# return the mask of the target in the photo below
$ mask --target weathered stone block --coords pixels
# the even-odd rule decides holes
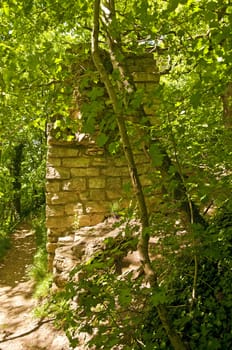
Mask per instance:
[[[52,200],[54,194],[52,193],[47,192],[46,195],[46,204],[49,204],[47,205],[51,204],[51,200]]]
[[[72,232],[73,230],[70,226],[70,228],[71,229],[62,227],[56,228],[51,228],[47,226],[47,233],[48,241],[51,243],[56,243],[60,237],[62,237]]]
[[[47,161],[47,166],[56,167],[58,166],[58,168],[61,164],[61,159],[56,157],[49,157],[49,159]]]
[[[103,221],[105,217],[105,215],[103,214],[93,214],[93,216],[92,214],[90,218],[91,220],[91,226],[98,224],[102,222],[103,222]],[[107,212],[106,214],[108,214]]]
[[[91,165],[94,166],[106,166],[107,164],[107,159],[104,157],[95,157],[91,158]]]
[[[104,219],[105,215],[103,214],[93,214],[91,215],[83,215],[79,217],[79,227],[92,226],[97,225],[95,224],[101,223]]]
[[[47,167],[46,179],[69,179],[70,177],[70,169],[66,168],[58,167]]]
[[[52,243],[56,243],[58,239],[58,237],[56,235],[56,231],[51,230],[53,229],[47,228],[47,237],[49,242]]]
[[[83,191],[85,192],[80,192],[79,195],[81,201],[85,201],[90,199],[90,191]]]
[[[124,167],[116,168],[118,172],[119,172],[121,176],[124,176],[129,177],[129,170],[127,166]]]
[[[129,176],[129,172],[127,167],[107,167],[109,168],[105,168],[101,170],[101,174],[105,176],[119,177],[125,175],[125,173],[128,177]]]
[[[89,201],[85,203],[86,214],[87,213],[107,213],[109,210],[109,203],[108,203],[104,201]]]
[[[79,152],[78,148],[73,148],[58,146],[50,146],[48,153],[48,160],[51,156],[51,158],[56,157],[56,158],[67,157],[77,157],[79,153]]]
[[[60,181],[54,180],[52,181],[47,181],[46,184],[46,191],[49,192],[59,192],[60,188]]]
[[[159,81],[159,75],[149,72],[136,72],[132,73],[135,82],[145,82],[147,85],[147,82],[158,83]]]
[[[116,178],[114,177],[110,177],[106,179],[106,189],[109,190],[113,190],[111,189],[119,191],[122,189],[122,184],[121,177]]]
[[[90,163],[90,159],[86,157],[81,157],[77,158],[63,158],[62,160],[62,164],[64,167],[73,168],[88,167]]]
[[[72,226],[74,223],[74,217],[72,216],[66,216],[62,217],[47,217],[46,222],[47,227],[52,228],[64,228]]]
[[[136,154],[135,159],[135,161],[137,165],[141,164],[145,164],[150,162],[150,159],[148,159],[149,155],[147,155],[144,153],[138,153],[140,154]]]
[[[104,178],[90,178],[88,182],[89,186],[90,189],[94,189],[105,188],[106,184],[106,179]]]
[[[74,191],[81,192],[86,190],[86,180],[87,179],[79,177],[81,178],[77,178],[71,179],[67,181],[62,181],[62,186],[61,186],[63,191]]]
[[[138,174],[140,175],[144,175],[148,176],[152,174],[152,169],[150,165],[150,164],[145,163],[143,164],[138,164],[137,168],[138,170]]]
[[[122,157],[118,158],[112,159],[112,164],[116,164],[114,165],[118,167],[124,166],[127,166],[127,163],[125,158],[124,157],[123,155]]]
[[[59,193],[51,194],[50,198],[49,196],[47,197],[51,199],[50,200],[50,203],[55,205],[56,204],[62,204],[73,203],[78,201],[78,197],[77,194],[73,193],[70,197],[70,193],[66,192],[57,192]]]
[[[89,195],[89,199],[98,201],[99,200],[104,201],[106,198],[105,190],[103,189],[92,189],[91,191],[90,189]]]
[[[65,209],[64,211],[65,207],[62,205],[47,205],[46,208],[46,213],[48,217],[53,216],[63,216],[65,213]]]
[[[90,222],[91,222],[90,217],[89,215],[80,215],[78,219],[79,227],[89,226],[91,225]]]
[[[127,58],[127,65],[130,72],[135,72],[140,71],[138,72],[145,71],[158,71],[156,64],[156,61],[155,61],[152,53],[145,53],[147,54],[138,55],[140,56],[131,55],[128,57]]]
[[[71,203],[66,205],[65,206],[65,213],[68,215],[78,215],[76,216],[83,214],[83,208],[82,203]]]
[[[85,153],[86,154],[91,156],[95,156],[104,155],[105,152],[104,149],[99,148],[95,147],[91,148],[88,148]]]
[[[88,167],[84,168],[72,168],[71,171],[71,176],[76,177],[82,177],[80,176],[86,177],[99,176],[100,172],[100,169],[97,167]]]

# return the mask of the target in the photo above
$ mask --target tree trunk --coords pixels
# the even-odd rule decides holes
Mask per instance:
[[[131,180],[138,204],[139,208],[141,224],[142,224],[142,231],[140,235],[138,246],[142,266],[146,277],[152,288],[153,287],[157,287],[157,275],[152,267],[148,252],[149,236],[149,218],[141,183],[138,174],[133,153],[127,131],[123,113],[124,109],[117,96],[115,89],[110,80],[107,72],[102,62],[100,57],[98,44],[99,30],[100,6],[100,0],[95,0],[94,7],[94,22],[92,34],[92,54],[94,63],[106,88],[106,89],[111,100],[116,117],[120,135],[122,140],[124,152],[126,157],[130,174]],[[159,305],[157,308],[160,319],[175,350],[187,350],[179,335],[172,326],[169,320],[167,311],[164,305]],[[111,6],[114,1],[110,1]]]
[[[14,179],[13,183],[14,193],[14,200],[13,198],[14,206],[16,212],[19,216],[20,218],[21,214],[21,167],[22,159],[23,155],[23,151],[24,145],[20,143],[19,145],[15,146],[14,151],[15,152],[13,160],[13,173]]]
[[[224,94],[222,95],[223,109],[223,122],[225,127],[228,128],[232,128],[232,83],[228,83],[227,87],[225,90]]]

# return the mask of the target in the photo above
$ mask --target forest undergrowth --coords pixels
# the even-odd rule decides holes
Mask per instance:
[[[70,274],[70,278],[65,288],[50,296],[39,312],[50,317],[54,317],[58,326],[65,330],[72,346],[78,348],[80,337],[83,333],[88,334],[88,349],[119,349],[132,350],[147,349],[152,350],[163,349],[167,350],[172,348],[166,333],[160,321],[156,308],[157,304],[166,305],[168,312],[168,316],[179,331],[187,348],[193,350],[220,350],[229,349],[232,345],[231,313],[232,301],[231,285],[232,281],[232,263],[231,259],[232,247],[232,205],[231,201],[227,201],[209,220],[208,228],[204,232],[195,230],[195,240],[197,237],[197,245],[187,245],[187,237],[184,244],[180,250],[180,237],[173,238],[166,237],[158,243],[155,254],[162,253],[163,257],[153,260],[153,265],[158,273],[158,287],[154,289],[144,282],[143,274],[135,278],[132,272],[120,275],[115,272],[115,259],[129,251],[135,249],[135,227],[127,227],[126,239],[121,236],[115,241],[109,240],[105,242],[105,249],[75,268]],[[82,276],[77,281],[76,275]]]

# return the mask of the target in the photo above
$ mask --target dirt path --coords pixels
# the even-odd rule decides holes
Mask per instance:
[[[68,342],[64,334],[55,330],[49,320],[45,320],[41,322],[33,316],[33,309],[36,304],[36,300],[32,298],[33,292],[33,286],[31,282],[26,279],[26,270],[33,260],[33,255],[35,251],[35,246],[33,233],[27,225],[22,225],[14,234],[12,240],[12,246],[5,258],[0,264],[0,350],[69,350]]]

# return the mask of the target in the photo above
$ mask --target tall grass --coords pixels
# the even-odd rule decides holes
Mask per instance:
[[[11,246],[10,241],[9,232],[5,231],[7,230],[1,229],[0,230],[0,261],[3,258],[6,252],[10,247]]]
[[[35,297],[41,298],[46,296],[50,287],[52,278],[51,274],[48,273],[47,264],[47,254],[46,249],[47,233],[45,223],[45,210],[44,206],[38,210],[38,211],[32,219],[32,229],[35,235],[36,249],[32,266],[29,268],[28,273],[29,278],[33,280],[35,284],[35,294],[34,292]]]

